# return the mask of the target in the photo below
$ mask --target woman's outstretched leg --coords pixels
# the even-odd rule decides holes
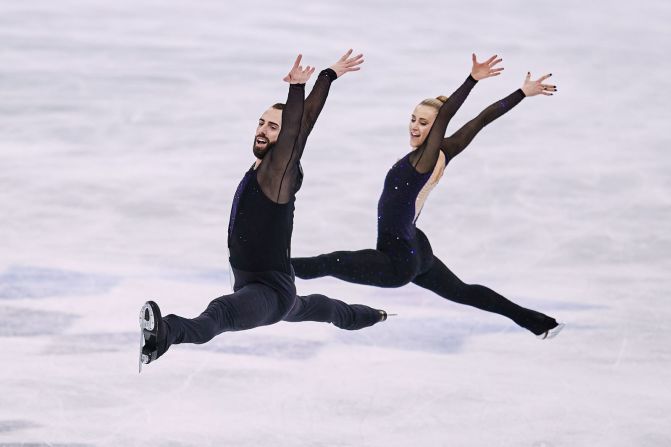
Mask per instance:
[[[292,258],[292,263],[296,276],[302,279],[312,279],[325,276],[332,276],[345,281],[355,283],[380,287],[399,287],[407,283],[409,279],[400,277],[391,258],[386,254],[380,251],[372,249],[366,249],[357,251],[339,251],[308,258]]]
[[[434,256],[433,263],[429,270],[413,279],[413,283],[432,291],[448,300],[505,316],[511,319],[520,326],[525,328],[537,335],[540,335],[558,326],[555,319],[536,311],[524,308],[514,303],[485,286],[479,285],[465,284],[438,259]]]
[[[388,237],[384,242],[384,251],[377,249],[368,249],[356,251],[339,251],[308,258],[292,258],[291,262],[294,268],[296,276],[303,279],[312,279],[325,276],[332,276],[345,281],[360,284],[388,288],[400,287],[410,282],[415,276],[421,265],[423,256],[416,248],[413,243],[395,238],[391,241],[387,241]]]
[[[355,304],[350,305],[339,300],[334,299],[318,294],[314,294],[305,297],[297,296],[295,302],[294,306],[284,319],[284,321],[293,322],[310,321],[331,323],[342,329],[349,330],[356,330],[371,326],[386,319],[386,312],[363,305]]]

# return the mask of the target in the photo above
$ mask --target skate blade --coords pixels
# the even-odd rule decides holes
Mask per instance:
[[[547,340],[551,339],[555,337],[561,332],[565,325],[564,323],[559,323],[556,327],[547,331],[542,334],[541,334],[536,337],[542,340]]]
[[[142,350],[144,346],[144,336],[142,328],[140,331],[140,342],[138,364],[138,373],[140,374],[142,371],[143,357]]]

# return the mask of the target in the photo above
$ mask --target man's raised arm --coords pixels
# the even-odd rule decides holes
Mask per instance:
[[[307,139],[314,126],[325,103],[329,92],[331,83],[344,74],[351,71],[357,71],[360,69],[359,65],[364,62],[362,53],[350,58],[353,51],[351,48],[335,63],[328,68],[320,72],[313,88],[305,101],[302,125],[299,140],[299,145],[302,152]]]

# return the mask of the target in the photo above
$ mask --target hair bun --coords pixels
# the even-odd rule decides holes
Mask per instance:
[[[439,95],[441,96],[436,97],[436,99],[443,103],[445,103],[447,100],[449,98],[443,95]]]

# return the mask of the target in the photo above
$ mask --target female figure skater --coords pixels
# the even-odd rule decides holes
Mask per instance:
[[[411,151],[391,167],[386,177],[383,190],[378,203],[378,227],[377,248],[357,251],[339,251],[314,257],[291,259],[297,277],[304,279],[331,276],[350,282],[381,287],[399,287],[411,282],[432,291],[449,300],[506,316],[543,339],[554,337],[563,327],[555,319],[536,311],[524,308],[484,286],[464,283],[434,255],[427,237],[415,225],[429,192],[437,184],[450,160],[463,151],[482,128],[514,107],[526,97],[540,95],[552,95],[557,86],[542,83],[552,75],[549,74],[532,81],[528,72],[521,88],[486,108],[477,116],[448,138],[443,138],[448,124],[478,80],[500,75],[503,68],[494,67],[503,60],[494,55],[481,64],[473,53],[471,73],[461,86],[448,98],[442,97],[422,101],[412,113],[409,126]]]

